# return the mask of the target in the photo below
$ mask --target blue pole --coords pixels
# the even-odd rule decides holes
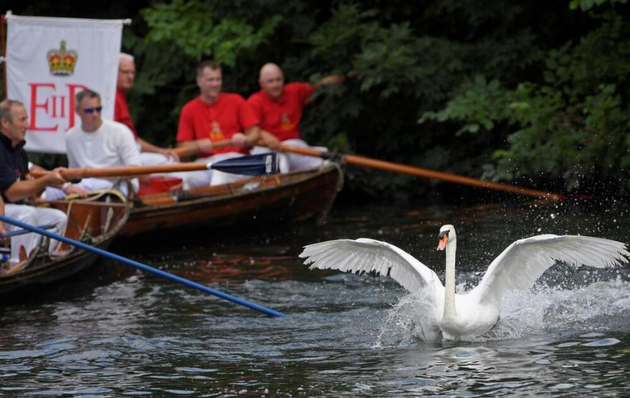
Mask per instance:
[[[274,310],[222,292],[189,280],[163,271],[109,252],[83,243],[39,228],[2,215],[0,215],[0,221],[2,221],[62,242],[84,250],[89,251],[133,267],[165,278],[227,300],[246,307],[266,314],[273,317],[287,317],[287,315]]]
[[[13,231],[3,234],[0,235],[0,238],[3,239],[19,236],[25,234],[31,233],[33,232],[27,230],[21,229],[23,230],[17,230]],[[47,225],[39,226],[39,228],[46,230],[53,228],[56,225],[52,224]]]

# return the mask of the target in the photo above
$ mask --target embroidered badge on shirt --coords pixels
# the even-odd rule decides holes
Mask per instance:
[[[285,130],[289,130],[293,128],[293,124],[292,124],[290,119],[287,113],[283,113],[281,117],[281,128]]]
[[[215,121],[211,123],[210,136],[211,141],[216,141],[225,140],[224,135],[218,122]]]

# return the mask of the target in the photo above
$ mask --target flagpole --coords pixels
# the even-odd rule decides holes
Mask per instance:
[[[6,47],[5,26],[6,28],[5,20],[6,22],[5,14],[0,14],[0,35],[1,49],[2,51],[1,55],[3,59],[2,65],[3,69],[4,91],[4,99],[8,99],[7,77],[6,56]]]

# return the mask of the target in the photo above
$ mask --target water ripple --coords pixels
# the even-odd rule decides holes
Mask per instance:
[[[388,278],[308,271],[294,255],[304,243],[381,231],[383,239],[402,247],[435,267],[443,278],[443,254],[434,252],[436,230],[445,218],[462,223],[462,250],[481,260],[463,264],[457,275],[458,289],[466,289],[475,284],[483,274],[486,258],[491,259],[516,236],[526,236],[545,226],[537,209],[530,220],[520,212],[497,214],[497,206],[477,209],[474,217],[451,209],[408,211],[376,209],[361,217],[360,226],[345,221],[352,213],[338,215],[343,221],[320,228],[292,227],[270,238],[272,244],[219,245],[201,233],[197,244],[184,249],[152,246],[140,253],[127,253],[146,257],[142,260],[181,275],[197,276],[210,286],[291,314],[287,319],[274,319],[152,276],[137,274],[105,284],[97,284],[78,295],[27,305],[8,305],[0,308],[0,396],[70,396],[93,397],[126,396],[373,396],[498,396],[569,396],[624,396],[630,386],[630,269],[594,271],[551,269],[533,290],[506,296],[500,323],[486,336],[470,342],[447,342],[431,338],[432,325],[421,294],[411,295]],[[606,215],[598,213],[590,225],[581,212],[565,224],[551,225],[573,233],[602,232],[595,224],[605,221]],[[621,240],[630,241],[629,228],[615,230]],[[232,265],[239,274],[235,280],[228,278]],[[264,251],[263,261],[252,250]],[[567,219],[559,215],[554,222]]]

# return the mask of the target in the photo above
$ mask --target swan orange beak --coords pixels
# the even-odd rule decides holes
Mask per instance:
[[[446,234],[445,233],[441,239],[439,239],[439,244],[437,248],[437,250],[441,250],[440,251],[444,250],[448,241],[448,235]]]

